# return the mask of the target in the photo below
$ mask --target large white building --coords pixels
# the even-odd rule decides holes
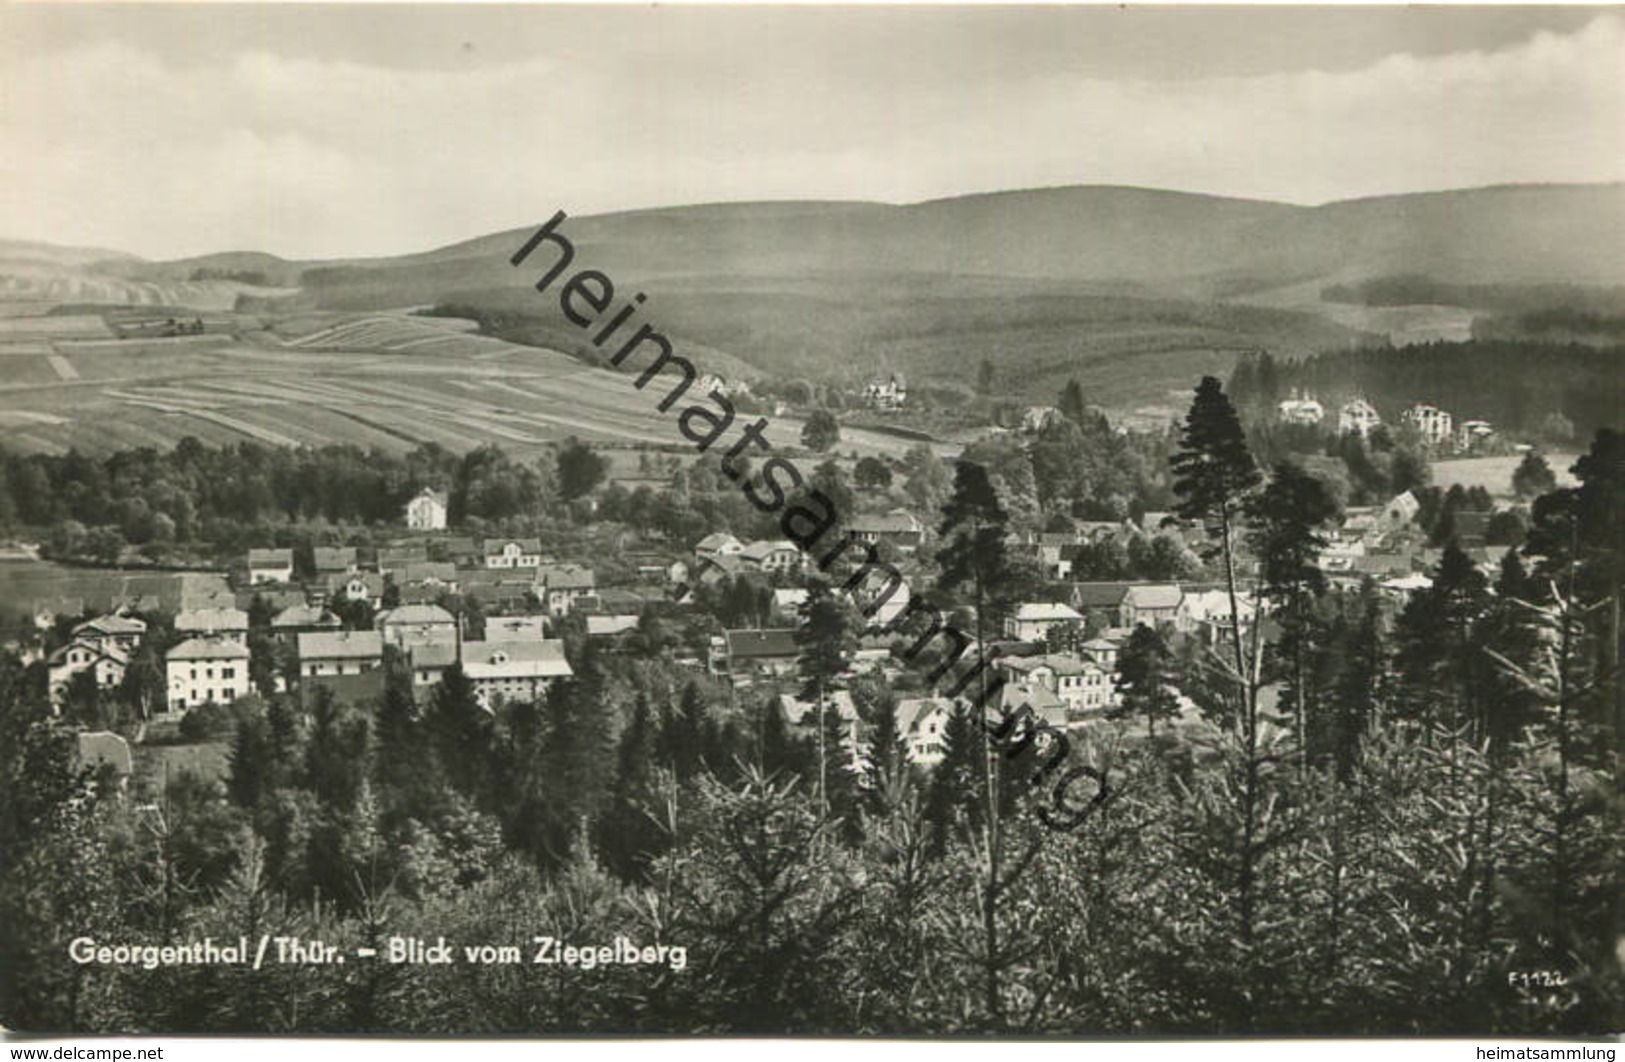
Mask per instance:
[[[506,641],[498,643],[475,641],[463,642],[461,668],[473,686],[480,705],[490,712],[505,701],[535,700],[543,696],[555,681],[573,674],[560,640]]]
[[[191,638],[172,648],[166,656],[166,671],[168,703],[172,711],[181,711],[207,703],[226,704],[250,693],[249,651],[243,644],[225,637]]]
[[[1448,444],[1453,438],[1453,420],[1448,412],[1426,403],[1419,403],[1407,409],[1402,416],[1404,423],[1414,427],[1427,442],[1437,445]]]
[[[413,530],[443,530],[447,527],[448,511],[447,498],[445,493],[425,488],[407,503],[405,513],[407,526]]]

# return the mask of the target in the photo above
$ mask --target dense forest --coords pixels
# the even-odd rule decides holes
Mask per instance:
[[[1518,1033],[1605,1031],[1625,1022],[1625,984],[1613,949],[1621,931],[1619,615],[1625,580],[1625,436],[1600,431],[1574,470],[1579,484],[1536,499],[1527,544],[1490,577],[1448,548],[1428,588],[1401,602],[1374,587],[1337,592],[1314,566],[1334,506],[1321,483],[1288,459],[1261,468],[1217,379],[1201,386],[1167,469],[1177,512],[1209,530],[1208,562],[1232,587],[1256,584],[1276,613],[1273,635],[1202,643],[1135,632],[1118,719],[1074,733],[1069,757],[1101,781],[1070,800],[1091,810],[1067,831],[1037,821],[1027,765],[1047,750],[956,707],[935,769],[910,767],[896,737],[897,694],[880,681],[852,680],[861,739],[834,718],[809,732],[786,721],[770,688],[725,690],[686,680],[657,624],[615,649],[571,642],[575,677],[547,698],[480,712],[455,668],[420,711],[400,670],[374,703],[242,701],[233,724],[229,769],[219,782],[178,774],[161,793],[119,796],[109,779],[73,769],[73,735],[48,713],[40,668],[0,661],[0,1006],[10,1028],[93,1031],[1081,1034]],[[267,934],[325,940],[351,953],[398,936],[522,947],[520,964],[124,967],[73,964],[65,956],[71,938],[147,945]],[[1012,519],[992,471],[963,461],[943,501],[937,558],[943,592],[992,611],[1011,593],[1004,532]],[[806,696],[843,673],[856,640],[851,615],[815,589],[803,614],[799,667],[786,689]],[[684,947],[686,964],[586,968],[531,964],[534,937],[597,945],[616,939]],[[1190,699],[1196,719],[1176,725],[1173,692]]]

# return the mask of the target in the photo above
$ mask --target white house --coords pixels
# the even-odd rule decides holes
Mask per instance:
[[[1021,430],[1026,433],[1037,433],[1051,426],[1060,415],[1058,410],[1051,406],[1034,406],[1026,409],[1023,414]]]
[[[117,614],[109,614],[86,621],[73,628],[71,635],[72,639],[91,642],[104,649],[115,648],[127,656],[135,651],[147,627],[147,623],[139,618]]]
[[[1453,433],[1451,415],[1447,412],[1427,403],[1419,403],[1407,409],[1402,416],[1403,422],[1416,428],[1423,438],[1430,443],[1437,445],[1447,444],[1451,441]]]
[[[447,497],[445,493],[425,487],[406,504],[405,515],[407,526],[413,530],[443,530],[447,527],[448,510]]]
[[[1356,433],[1364,437],[1381,424],[1381,419],[1372,405],[1362,397],[1356,397],[1343,405],[1339,412],[1338,429],[1340,434]]]
[[[317,677],[366,674],[382,665],[383,637],[379,631],[338,631],[334,632],[305,632],[298,635],[297,646],[300,676]]]
[[[865,386],[863,396],[866,404],[875,409],[885,411],[894,411],[902,409],[906,403],[907,391],[906,382],[901,374],[892,374],[888,380],[882,381],[878,380],[872,381]]]
[[[1042,603],[1028,602],[1018,606],[1015,614],[1006,618],[1005,631],[1008,637],[1024,641],[1042,641],[1051,627],[1067,623],[1083,623],[1084,617],[1070,606],[1060,603]]]
[[[486,569],[538,568],[542,562],[540,539],[535,538],[489,539],[483,542],[482,550]]]
[[[1323,405],[1311,396],[1306,394],[1301,396],[1296,396],[1280,401],[1277,405],[1277,418],[1281,423],[1308,426],[1318,425],[1326,414]]]
[[[762,540],[753,542],[741,549],[738,555],[746,566],[768,573],[789,574],[799,569],[803,561],[802,550],[789,540]]]
[[[381,603],[385,585],[384,577],[374,572],[353,572],[349,573],[333,572],[326,579],[326,601],[330,603],[345,601],[365,602],[375,608]]]
[[[1183,593],[1179,586],[1171,584],[1131,584],[1126,589],[1119,610],[1119,623],[1126,628],[1142,623],[1154,627],[1161,622],[1176,622],[1178,610]]]
[[[694,547],[695,556],[700,560],[713,562],[724,556],[734,556],[741,553],[745,546],[734,536],[724,532],[715,532],[705,536]]]
[[[1379,518],[1379,526],[1386,531],[1393,531],[1410,525],[1420,511],[1420,503],[1411,491],[1407,490],[1391,499],[1383,508]]]
[[[1490,421],[1479,419],[1466,420],[1459,426],[1457,442],[1458,449],[1469,450],[1486,445],[1495,437],[1494,429]]]
[[[517,700],[534,700],[544,695],[555,681],[574,674],[564,655],[562,640],[545,641],[465,642],[462,648],[462,669],[472,684],[479,704],[490,712],[503,702]]]
[[[75,675],[87,670],[93,672],[98,687],[104,691],[117,688],[123,681],[129,662],[128,654],[115,643],[101,643],[94,640],[77,637],[50,654],[47,661],[49,694],[52,706],[60,708],[69,683]]]
[[[941,761],[946,751],[943,739],[953,707],[952,702],[944,697],[901,700],[897,707],[896,718],[899,734],[904,744],[910,762],[923,766],[931,766]]]
[[[998,667],[1009,674],[1011,680],[1022,685],[1038,685],[1056,695],[1073,714],[1100,713],[1110,707],[1114,700],[1115,684],[1110,674],[1092,661],[1065,654],[1047,654],[1033,657],[1004,656],[995,661]]]
[[[172,711],[182,711],[205,703],[227,704],[250,693],[249,650],[240,642],[224,637],[191,638],[172,648],[166,656],[167,702]]]
[[[537,579],[539,594],[549,615],[557,617],[569,614],[578,599],[593,594],[596,585],[594,569],[583,565],[563,564],[539,569]]]
[[[289,549],[249,549],[248,554],[248,576],[251,585],[291,582],[293,575],[293,551]]]

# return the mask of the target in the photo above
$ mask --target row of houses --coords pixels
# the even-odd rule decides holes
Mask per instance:
[[[1415,429],[1424,440],[1435,446],[1453,446],[1458,449],[1469,450],[1483,446],[1495,436],[1493,425],[1485,419],[1469,419],[1457,426],[1449,412],[1429,403],[1419,401],[1401,413],[1401,423]],[[1295,393],[1277,404],[1277,420],[1283,423],[1308,426],[1320,425],[1326,416],[1326,409],[1311,393]],[[1383,423],[1374,407],[1364,397],[1356,397],[1341,406],[1338,412],[1338,430],[1340,434],[1354,433],[1364,437]]]
[[[382,549],[370,568],[362,568],[354,547],[316,549],[317,579],[300,587],[293,582],[292,550],[250,550],[248,559],[249,586],[278,608],[335,607],[344,602],[363,602],[376,609],[382,605],[387,587],[394,586],[401,603],[428,603],[450,593],[474,597],[485,607],[514,608],[534,599],[552,616],[568,615],[580,600],[597,593],[595,570],[585,565],[551,563],[543,558],[537,539],[507,539],[483,544],[492,551],[476,566],[425,559],[421,549]]]
[[[461,570],[475,569],[496,570],[537,569],[553,563],[544,552],[539,537],[490,538],[479,540],[463,536],[436,540],[396,544],[378,548],[371,560],[363,561],[361,550],[355,546],[315,547],[312,552],[315,581],[319,583],[358,574],[373,574],[384,577],[396,574],[407,576],[442,565]],[[248,551],[246,559],[247,582],[251,585],[292,583],[295,578],[294,550],[286,548],[255,548]]]

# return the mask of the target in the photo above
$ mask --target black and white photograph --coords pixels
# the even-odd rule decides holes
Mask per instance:
[[[11,1042],[67,1037],[832,1039],[1144,1042],[1547,1041],[1545,1055],[1462,1046],[1451,1058],[1614,1060],[1625,1011],[1625,7],[1410,6],[6,3],[0,6],[0,1029]]]

